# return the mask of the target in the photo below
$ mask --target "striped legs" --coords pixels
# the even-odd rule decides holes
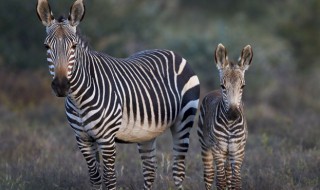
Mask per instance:
[[[202,147],[202,153],[201,151],[202,156],[202,159],[204,167],[204,176],[205,186],[206,190],[210,190],[213,183],[215,173],[214,169],[213,156],[212,150],[205,147]]]
[[[223,158],[219,159],[218,160],[216,156],[217,172],[217,188],[220,189],[225,189],[226,187],[229,189],[240,189],[238,188],[231,188],[236,186],[232,184],[232,180],[234,180],[232,168],[229,160],[225,161]],[[201,155],[202,153],[202,159],[204,167],[204,176],[205,186],[206,190],[210,190],[214,180],[215,175],[214,156],[213,151],[209,148],[205,147],[202,142],[202,150]],[[203,134],[197,133],[201,136]]]
[[[99,162],[96,157],[96,154],[98,151],[96,144],[96,143],[89,139],[81,139],[81,138],[77,136],[76,138],[78,146],[84,157],[87,163],[88,168],[90,177],[90,182],[92,186],[92,189],[102,189],[101,183],[102,185],[101,176],[99,170]]]
[[[227,188],[230,189],[231,189],[232,185],[231,186],[232,176],[232,168],[229,160],[227,158],[226,165],[226,180]]]
[[[215,174],[214,162],[213,153],[212,149],[206,146],[204,140],[205,142],[203,131],[203,117],[202,113],[204,113],[203,108],[203,106],[201,106],[201,111],[203,112],[200,112],[198,123],[198,128],[197,132],[201,146],[202,151],[201,152],[202,159],[204,168],[204,176],[205,188],[206,190],[210,190],[214,180]]]
[[[152,140],[142,143],[138,143],[138,148],[142,161],[143,172],[144,180],[144,190],[150,190],[155,179],[157,167],[156,150],[156,143],[155,139],[152,139]]]
[[[230,158],[228,158],[224,155],[220,154],[219,156],[215,156],[215,162],[217,169],[217,189],[219,190],[219,189],[223,190],[227,188],[230,189],[241,189],[241,167],[243,159],[243,157],[233,157],[233,155],[230,155]]]
[[[199,124],[198,122],[199,127],[197,132],[199,137],[199,141],[201,145],[201,149],[202,149],[201,153],[204,169],[204,176],[205,188],[206,190],[210,190],[213,183],[215,172],[214,165],[213,150],[205,146],[202,129],[202,117],[200,114],[199,120]]]
[[[225,190],[227,186],[226,173],[226,165],[225,167],[227,155],[225,154],[216,154],[215,152],[214,158],[216,166],[217,173],[216,180],[217,189],[220,190]]]
[[[189,146],[189,132],[192,126],[193,122],[191,122],[184,125],[182,125],[183,123],[179,125],[175,125],[171,127],[171,131],[173,139],[173,169],[172,167],[174,183],[178,188],[179,189],[183,189],[182,187],[182,183],[185,178],[185,157],[187,153]]]
[[[242,189],[241,182],[241,163],[235,163],[237,164],[232,164],[232,172],[233,174],[231,182],[231,186],[232,188],[230,189]]]
[[[242,188],[241,179],[241,169],[244,158],[246,139],[247,138],[243,138],[241,142],[237,144],[239,146],[235,146],[233,143],[229,143],[229,157],[228,161],[230,170],[230,172],[232,175],[230,182],[231,189],[240,189]]]
[[[115,166],[115,162],[116,150],[114,138],[112,138],[112,140],[105,141],[103,142],[99,142],[99,146],[101,151],[102,156],[103,168],[103,180],[108,190],[115,190],[116,188],[116,183]]]
[[[240,189],[242,188],[241,179],[241,168],[244,157],[244,148],[243,150],[236,153],[231,152],[231,154],[229,162],[231,163],[230,165],[230,169],[232,169],[232,177],[230,187],[231,185],[231,189]]]
[[[103,179],[104,183],[108,190],[115,190],[116,188],[115,162],[116,148],[115,146],[114,135],[109,135],[112,137],[107,140],[103,139],[96,142],[90,139],[85,140],[79,137],[76,137],[79,149],[80,149],[87,163],[89,171],[91,186],[92,184],[92,189],[97,190],[102,190],[102,181],[100,171],[99,154],[99,148],[100,150],[102,158],[103,172]]]

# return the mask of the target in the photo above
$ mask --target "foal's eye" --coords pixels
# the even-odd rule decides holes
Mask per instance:
[[[78,46],[77,45],[76,43],[72,45],[71,48],[74,49]]]
[[[225,90],[227,88],[222,84],[220,85],[223,90]]]
[[[242,85],[241,88],[242,89],[246,86],[244,85]]]
[[[48,44],[44,44],[44,46],[47,50],[51,48],[50,47]]]

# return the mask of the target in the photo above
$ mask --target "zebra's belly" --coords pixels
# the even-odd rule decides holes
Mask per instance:
[[[123,141],[130,142],[142,142],[150,140],[158,136],[166,130],[168,128],[165,126],[154,126],[146,125],[132,124],[128,123],[130,124],[123,124],[117,132],[116,137],[117,138]]]

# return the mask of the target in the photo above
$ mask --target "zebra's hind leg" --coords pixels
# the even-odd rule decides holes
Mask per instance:
[[[146,142],[140,143],[138,143],[138,150],[142,160],[143,173],[144,179],[144,190],[148,190],[151,189],[153,183],[156,175],[157,166],[156,151],[156,143],[155,139],[153,139],[151,140]]]
[[[170,129],[172,134],[173,140],[173,167],[172,169],[174,182],[178,189],[183,189],[182,184],[185,178],[185,159],[189,146],[189,140],[190,130],[193,125],[196,112],[197,106],[192,106],[190,107],[186,106],[181,117],[179,117],[183,119],[177,121]]]
[[[97,147],[96,143],[89,139],[81,139],[80,137],[76,137],[77,142],[78,146],[84,157],[87,163],[88,168],[90,177],[90,182],[92,186],[92,189],[98,189],[98,190],[102,189],[102,185],[101,176],[99,170],[99,162],[96,157],[96,154],[98,150]]]

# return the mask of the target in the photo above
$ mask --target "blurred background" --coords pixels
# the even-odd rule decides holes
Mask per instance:
[[[253,47],[254,55],[252,65],[246,73],[246,86],[244,92],[245,111],[248,122],[249,135],[242,172],[244,189],[320,189],[320,73],[320,1],[316,0],[253,1],[183,0],[86,0],[86,16],[79,27],[90,43],[92,48],[116,57],[126,57],[135,52],[146,49],[162,48],[173,50],[186,58],[198,75],[201,83],[201,98],[208,92],[218,87],[218,72],[215,66],[213,53],[218,43],[223,43],[228,51],[230,59],[237,59],[245,45],[249,44]],[[89,189],[89,181],[86,163],[77,147],[72,129],[68,126],[64,111],[64,99],[55,97],[51,92],[50,81],[44,45],[45,29],[37,17],[35,9],[36,1],[1,0],[0,15],[0,189]],[[119,189],[142,189],[143,182],[140,159],[135,144],[117,145],[116,171]],[[171,168],[172,144],[169,132],[167,132],[158,139],[158,175],[153,189],[174,189]],[[185,189],[204,189],[201,156],[195,126],[191,135],[191,142],[187,164],[187,176],[185,182]],[[56,18],[62,14],[66,16],[73,1],[51,0],[50,4]]]

